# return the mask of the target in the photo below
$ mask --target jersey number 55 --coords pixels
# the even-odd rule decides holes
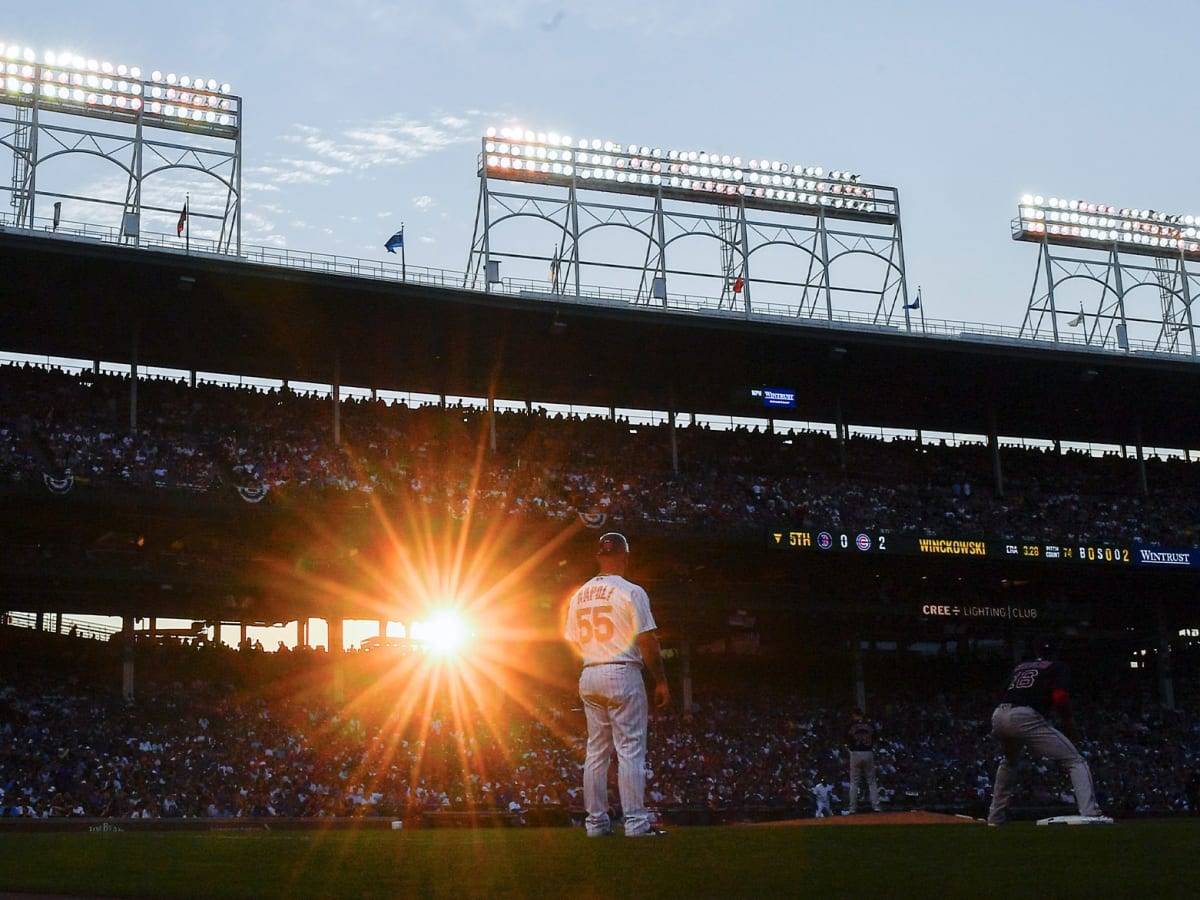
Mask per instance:
[[[610,640],[613,636],[615,629],[614,623],[611,617],[612,608],[609,604],[577,610],[577,625],[580,643],[585,644],[594,640],[604,643]]]

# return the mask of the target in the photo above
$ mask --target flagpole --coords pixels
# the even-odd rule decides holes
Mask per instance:
[[[400,231],[401,237],[401,244],[402,280],[406,280],[406,245],[404,239],[404,223],[402,223]]]
[[[184,222],[185,230],[185,255],[190,255],[190,191],[185,194],[185,218]]]

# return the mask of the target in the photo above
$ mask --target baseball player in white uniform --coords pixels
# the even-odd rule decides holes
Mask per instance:
[[[815,817],[832,817],[831,798],[833,788],[822,779],[812,787],[812,794],[816,803]]]
[[[618,787],[626,837],[665,835],[665,831],[651,825],[644,800],[648,721],[648,700],[641,670],[648,668],[655,682],[654,695],[656,707],[665,707],[670,699],[653,618],[646,590],[624,578],[630,549],[625,536],[611,531],[600,538],[597,556],[600,573],[581,586],[570,599],[564,631],[566,640],[579,650],[583,665],[578,686],[589,728],[584,773],[585,826],[589,838],[614,834],[608,812],[607,773],[615,749],[618,765]]]

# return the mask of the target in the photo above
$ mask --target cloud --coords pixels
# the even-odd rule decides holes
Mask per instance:
[[[278,135],[261,156],[266,162],[244,171],[244,209],[269,196],[274,204],[269,214],[272,221],[256,221],[243,217],[243,236],[248,241],[272,245],[285,243],[279,232],[297,237],[305,230],[290,224],[300,218],[300,210],[318,208],[333,191],[342,203],[371,203],[381,196],[380,184],[395,181],[397,168],[437,158],[439,154],[477,144],[488,125],[504,119],[503,115],[472,109],[420,117],[398,114],[368,121],[345,121],[331,125],[297,122]],[[439,204],[431,193],[412,195],[410,213],[431,213]],[[327,232],[337,238],[355,230],[355,223],[346,223],[347,230]],[[373,219],[394,219],[397,213],[366,213]]]
[[[279,161],[279,166],[270,168],[273,177],[269,180],[275,184],[328,184],[333,177],[347,173],[350,169],[346,166],[331,165],[318,159],[284,158]]]
[[[322,181],[326,183],[337,176],[379,168],[402,166],[438,153],[448,148],[479,139],[483,133],[482,113],[475,112],[464,115],[443,115],[426,122],[399,114],[369,123],[351,123],[334,132],[327,132],[319,126],[297,124],[281,139],[292,147],[291,153],[271,166],[275,179],[285,183]]]
[[[253,235],[253,244],[275,247],[286,247],[288,243],[287,237],[280,233],[273,218],[262,213],[269,212],[279,213],[281,218],[286,221],[289,217],[282,210],[266,208],[258,204],[255,211],[242,211],[242,227],[244,236]],[[300,223],[289,222],[291,228],[297,227]]]

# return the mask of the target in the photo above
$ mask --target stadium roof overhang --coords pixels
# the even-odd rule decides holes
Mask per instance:
[[[773,411],[777,418],[867,427],[1010,436],[1174,448],[1200,447],[1200,362],[1184,357],[1089,352],[1023,343],[921,336],[888,330],[671,313],[622,302],[581,304],[570,299],[524,297],[259,265],[227,257],[152,250],[0,231],[0,279],[6,300],[0,308],[0,350],[81,358],[166,367],[427,393],[619,408],[638,408],[764,417],[770,412],[749,396],[752,386],[795,390],[795,408]]]

